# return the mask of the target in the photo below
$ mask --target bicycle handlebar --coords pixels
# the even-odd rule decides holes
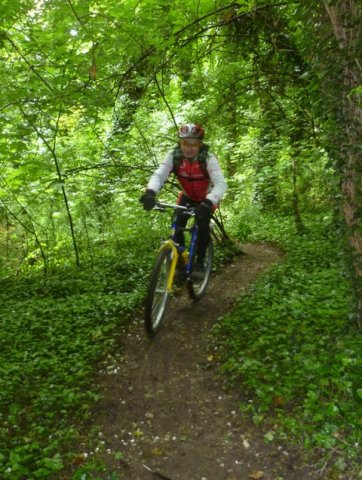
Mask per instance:
[[[195,215],[195,207],[190,207],[173,204],[168,203],[161,201],[157,201],[155,206],[152,210],[164,211],[167,209],[181,210],[190,215]]]

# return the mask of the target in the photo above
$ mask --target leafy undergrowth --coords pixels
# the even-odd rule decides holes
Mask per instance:
[[[20,480],[60,478],[63,470],[70,471],[79,462],[83,465],[84,459],[79,459],[77,444],[82,441],[82,435],[93,436],[96,448],[99,442],[97,432],[88,432],[87,425],[92,411],[100,397],[93,378],[105,359],[115,355],[118,339],[123,328],[127,328],[131,318],[131,314],[143,299],[150,270],[161,235],[168,236],[169,216],[150,216],[145,223],[145,233],[132,240],[126,240],[119,245],[121,252],[119,256],[105,252],[100,261],[80,268],[59,266],[54,274],[45,277],[35,270],[30,274],[15,278],[7,278],[0,281],[0,414],[0,478],[6,480]],[[225,263],[226,250],[232,256],[232,244],[226,249],[215,249],[215,266]],[[73,478],[82,478],[82,471],[88,470],[86,466]],[[147,237],[147,242],[140,240]]]
[[[131,252],[121,257],[103,258],[101,264],[79,269],[72,268],[59,270],[57,274],[47,278],[36,276],[14,280],[9,279],[1,281],[0,345],[0,478],[12,480],[52,478],[72,457],[71,445],[78,439],[79,430],[89,417],[91,409],[98,397],[97,391],[92,382],[98,363],[114,345],[122,327],[129,321],[129,315],[144,295],[144,280],[148,272],[150,261],[148,253]]]
[[[303,445],[321,459],[321,468],[332,476],[351,469],[350,474],[358,478],[358,453],[361,447],[362,415],[362,364],[360,354],[362,350],[362,337],[350,315],[352,294],[345,270],[338,233],[325,218],[309,225],[308,232],[301,236],[293,235],[290,221],[277,219],[272,222],[264,219],[256,233],[264,239],[279,240],[286,251],[286,258],[255,284],[249,292],[241,297],[237,307],[220,321],[213,331],[214,339],[220,352],[221,367],[232,383],[240,385],[245,397],[240,410],[250,412],[255,422],[271,426],[265,438],[270,441],[274,438],[290,439]]]

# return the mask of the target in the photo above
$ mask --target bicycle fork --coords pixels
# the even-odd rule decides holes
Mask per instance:
[[[173,240],[168,240],[163,243],[163,244],[160,250],[160,251],[165,248],[170,249],[171,251],[171,262],[169,270],[167,277],[167,282],[166,286],[167,292],[171,292],[172,290],[175,274],[177,264],[179,255],[176,245],[171,241]]]

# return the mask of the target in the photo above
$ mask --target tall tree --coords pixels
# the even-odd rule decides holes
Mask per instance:
[[[362,4],[354,0],[344,0],[336,2],[322,1],[334,35],[339,54],[338,58],[341,63],[342,78],[339,83],[341,87],[341,99],[340,110],[341,120],[340,124],[343,138],[340,148],[342,183],[342,207],[346,224],[348,229],[348,237],[352,255],[353,273],[357,296],[357,313],[359,321],[362,327],[362,150],[361,146],[362,124],[362,110],[361,106],[362,94],[362,40],[361,36],[362,20]]]
[[[362,199],[362,154],[360,141],[362,128],[361,93],[362,73],[362,39],[360,34],[362,22],[362,8],[360,2],[354,0],[326,1],[308,0],[296,8],[289,19],[290,33],[294,37],[299,53],[305,60],[307,67],[302,77],[305,81],[305,89],[309,91],[313,101],[312,109],[319,132],[319,139],[330,154],[341,183],[341,198],[340,209],[343,215],[346,228],[346,235],[351,256],[351,269],[356,295],[356,311],[358,322],[362,322]]]

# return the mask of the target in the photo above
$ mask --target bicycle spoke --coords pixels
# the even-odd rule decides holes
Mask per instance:
[[[151,337],[155,335],[162,325],[168,300],[169,294],[167,287],[167,281],[170,269],[171,261],[171,249],[166,247],[160,253],[156,261],[151,277],[146,301],[145,318],[145,327],[148,334]]]
[[[191,274],[188,280],[188,287],[189,293],[192,299],[196,301],[200,300],[204,295],[209,281],[210,273],[211,275],[213,249],[212,240],[210,240],[206,253],[205,262],[205,268],[204,275],[199,279],[193,278]]]

